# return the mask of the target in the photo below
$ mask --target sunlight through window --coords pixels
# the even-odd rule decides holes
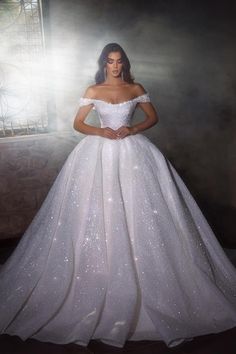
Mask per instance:
[[[46,97],[44,68],[45,54],[41,1],[4,0],[0,2],[0,39],[1,43],[0,60],[0,138],[11,136],[35,134],[44,133],[48,131],[47,101]]]

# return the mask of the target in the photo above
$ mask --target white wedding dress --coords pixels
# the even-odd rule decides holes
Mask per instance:
[[[30,337],[42,341],[56,343],[74,343],[86,346],[92,338],[121,348],[127,340],[161,340],[171,347],[196,336],[224,331],[236,326],[236,270],[226,255],[196,203],[180,177],[169,161],[147,137],[140,133],[115,140],[91,135],[84,137],[70,154],[39,211],[12,254],[2,268],[0,274],[0,333],[20,336],[24,340]],[[150,102],[150,96],[146,93],[128,101],[115,104],[96,99],[80,98],[80,106],[91,104],[98,114],[102,127],[118,128],[123,125],[130,126],[133,113],[138,102]]]

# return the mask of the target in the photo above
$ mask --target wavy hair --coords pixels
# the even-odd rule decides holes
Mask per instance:
[[[109,53],[114,52],[120,52],[121,56],[122,64],[123,79],[128,83],[133,83],[135,78],[131,75],[130,70],[131,67],[130,62],[124,50],[123,49],[119,44],[115,43],[108,43],[103,49],[100,55],[98,60],[98,64],[99,68],[95,76],[95,80],[96,84],[99,84],[105,81],[105,78],[104,69],[107,63],[107,60]]]

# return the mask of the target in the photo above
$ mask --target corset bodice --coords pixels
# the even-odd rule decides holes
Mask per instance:
[[[123,102],[115,104],[106,102],[107,101],[97,99],[85,98],[84,97],[80,98],[79,106],[82,106],[92,104],[93,108],[97,112],[102,128],[109,127],[113,129],[117,129],[121,126],[130,126],[132,117],[136,107],[137,103],[142,102],[150,102],[150,98],[148,93],[139,96],[133,99]]]

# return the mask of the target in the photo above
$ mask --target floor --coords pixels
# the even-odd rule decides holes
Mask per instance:
[[[118,348],[107,345],[95,340],[91,340],[88,346],[84,347],[73,344],[61,345],[57,345],[50,343],[43,343],[30,338],[24,342],[18,336],[0,335],[0,353],[3,354],[80,354],[84,353],[93,354],[111,354],[115,353],[134,354],[209,354],[236,354],[236,328],[218,334],[214,334],[197,337],[191,341],[184,343],[172,348],[167,347],[164,342],[154,341],[142,341],[138,342],[130,341],[126,342],[124,348]]]
[[[126,342],[124,348],[118,348],[110,346],[98,341],[92,340],[90,341],[88,346],[84,347],[74,344],[58,345],[51,343],[40,342],[31,338],[23,342],[19,337],[4,334],[0,336],[0,354],[80,354],[84,353],[93,354],[111,354],[115,353],[134,354],[213,354],[236,354],[236,327],[230,330],[216,334],[211,334],[203,336],[195,337],[192,341],[188,341],[172,348],[168,348],[164,342],[158,341],[138,341],[140,342],[130,341]],[[9,245],[0,248],[0,264],[3,264],[15,248],[15,244]]]

